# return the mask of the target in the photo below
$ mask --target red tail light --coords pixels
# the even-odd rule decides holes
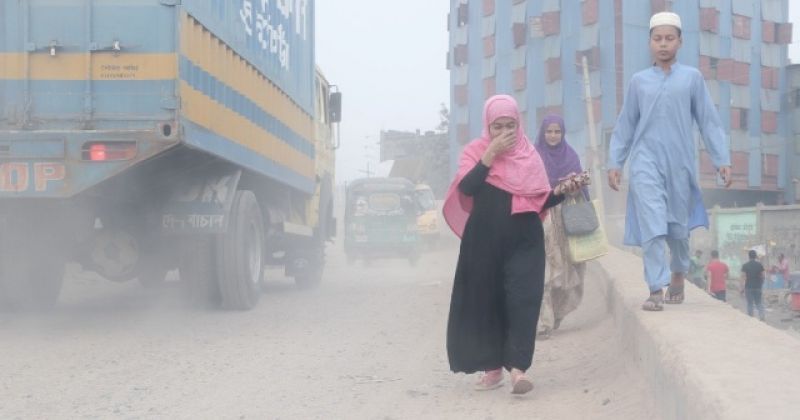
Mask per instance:
[[[83,160],[94,161],[115,161],[130,160],[136,157],[137,151],[137,146],[136,142],[91,142],[83,145],[82,152],[82,156]]]

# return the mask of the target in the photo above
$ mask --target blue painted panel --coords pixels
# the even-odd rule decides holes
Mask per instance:
[[[580,45],[581,25],[575,24],[576,18],[582,16],[581,2],[573,1],[562,2],[561,17],[561,73],[563,82],[562,101],[567,139],[574,149],[582,155],[589,137],[576,134],[586,128],[586,110],[582,68],[576,67],[575,57]]]
[[[38,48],[48,47],[54,40],[60,46],[58,50],[66,53],[88,51],[94,42],[98,48],[110,46],[115,40],[119,40],[125,51],[140,52],[174,52],[174,8],[162,5],[158,1],[148,0],[119,0],[112,2],[103,2],[84,0],[65,1],[31,0],[0,2],[0,52],[21,52],[31,47]]]
[[[483,55],[482,18],[483,17],[482,2],[476,1],[470,1],[468,5],[469,16],[468,21],[468,85],[469,127],[470,137],[475,138],[481,135],[483,124],[483,105],[485,101],[483,85],[483,74],[482,67]]]
[[[112,80],[93,80],[84,65],[89,62],[88,52],[92,51],[91,63],[117,53],[110,50],[118,41],[123,64],[140,65],[137,54],[144,54],[145,60],[161,53],[160,60],[175,51],[175,8],[152,0],[124,0],[109,2],[83,0],[63,1],[41,0],[0,1],[0,54],[14,54],[13,59],[23,60],[23,54],[28,54],[32,61],[30,72],[25,74],[10,72],[7,80],[0,81],[0,125],[16,128],[26,121],[37,129],[63,129],[79,127],[106,128],[136,128],[144,126],[153,127],[152,121],[144,124],[143,119],[165,120],[173,118],[173,113],[161,106],[168,102],[174,102],[174,75],[169,74],[169,69],[158,67],[170,80],[154,81],[134,81],[117,78]],[[53,44],[62,64],[50,64],[48,60]],[[129,118],[129,123],[100,121],[94,119],[120,119]],[[62,65],[64,69],[52,70],[54,65]],[[18,66],[9,66],[6,70],[23,68]],[[95,74],[97,79],[104,76]]]
[[[512,78],[512,71],[511,67],[513,58],[512,58],[514,46],[513,43],[512,21],[511,17],[512,11],[512,6],[510,1],[500,1],[495,3],[495,32],[496,48],[495,52],[497,60],[495,73],[496,81],[496,89],[497,93],[513,95]]]
[[[778,114],[779,133],[783,140],[784,148],[783,155],[779,160],[778,187],[784,189],[787,197],[786,202],[791,203],[796,202],[795,190],[791,181],[792,166],[798,165],[798,160],[795,154],[793,137],[788,113],[789,106],[786,99],[784,99],[781,105],[781,109],[785,111]],[[789,61],[785,59],[779,71],[779,86],[780,98],[787,98],[788,88],[788,75],[786,65]],[[784,2],[781,18],[781,21],[786,22],[789,16],[789,7],[788,2]],[[781,57],[788,57],[788,46],[781,46]]]
[[[635,73],[644,69],[652,65],[652,56],[649,46],[649,20],[651,16],[651,11],[650,2],[638,1],[634,2],[623,2],[623,65],[625,89],[627,92],[627,87],[632,77]]]
[[[457,10],[458,0],[450,0],[450,12],[448,17],[449,33],[449,52],[448,56],[450,69],[450,117],[448,121],[449,151],[450,172],[451,176],[457,172],[461,147],[458,141],[457,134],[457,127],[460,122],[457,118],[454,84],[454,78],[455,71],[453,52],[456,44],[455,39],[455,32],[458,27]]]
[[[169,98],[175,87],[175,80],[162,81],[92,81],[93,113],[92,127],[98,129],[121,129],[154,128],[154,121],[166,121],[173,118],[173,112],[163,108],[164,100]],[[31,101],[31,113],[36,117],[32,119],[37,126],[52,129],[74,129],[83,127],[84,93],[85,81],[43,81],[30,82],[28,89]],[[5,81],[5,89],[0,94],[0,103],[17,104],[15,111],[20,116],[22,103],[13,99],[23,96],[25,81]]]
[[[200,91],[214,100],[246,118],[266,131],[274,135],[305,155],[314,158],[315,148],[311,139],[304,138],[298,134],[274,116],[266,112],[254,102],[197,66],[185,57],[181,56],[180,77],[196,90]]]
[[[0,198],[71,197],[93,186],[122,172],[147,158],[177,143],[176,142],[152,141],[152,133],[124,131],[99,133],[88,131],[20,131],[3,133],[2,143],[8,146],[13,155],[2,159],[0,163],[6,165],[11,164],[27,174],[27,188],[19,192],[0,191]],[[136,141],[138,149],[138,159],[126,161],[90,162],[81,160],[81,150],[85,142],[97,140],[110,141]],[[37,165],[53,165],[50,167],[63,169],[61,176],[42,182],[41,175],[37,176]]]
[[[599,40],[601,52],[601,82],[603,94],[601,100],[602,126],[605,130],[611,128],[615,125],[617,116],[617,100],[616,95],[617,89],[624,89],[624,86],[617,87],[616,72],[615,38],[616,32],[614,4],[614,0],[600,0],[599,7]],[[601,141],[602,137],[598,136],[598,141]]]
[[[677,59],[680,63],[695,67],[699,67],[699,56],[700,52],[699,45],[700,40],[699,31],[700,26],[699,5],[698,0],[683,0],[678,2],[673,2],[673,11],[678,14],[681,18],[683,30],[682,31],[683,44],[679,51]]]
[[[537,132],[538,128],[537,118],[538,108],[544,106],[544,95],[541,94],[545,85],[545,67],[542,62],[544,39],[536,37],[534,38],[529,38],[528,47],[526,55],[526,73],[528,80],[526,91],[528,108],[527,121],[528,132],[532,135]],[[526,21],[530,21],[531,17],[541,17],[543,8],[542,1],[528,1],[526,7]]]
[[[750,145],[748,179],[748,185],[751,187],[760,187],[762,183],[761,175],[762,173],[762,152],[761,148],[762,144],[761,133],[762,133],[760,96],[761,80],[761,71],[762,23],[761,19],[751,19],[751,38],[750,91],[751,98],[750,109],[748,113],[748,127],[750,138]],[[760,2],[753,2],[753,16],[761,16],[761,6]]]
[[[315,60],[314,38],[315,0],[286,1],[238,0],[229,1],[207,0],[183,1],[182,8],[230,46],[283,90],[308,113],[313,115]]]
[[[718,2],[717,6],[720,13],[719,18],[720,23],[719,28],[719,50],[720,58],[730,57],[732,52],[732,9],[731,0],[722,0]],[[731,83],[727,81],[719,81],[719,106],[720,116],[727,133],[730,133],[731,127]]]
[[[241,166],[262,174],[309,194],[313,194],[315,189],[315,181],[305,177],[272,160],[253,152],[249,149],[211,132],[187,120],[182,120],[182,124],[186,133],[185,142],[193,147],[237,163]]]
[[[4,147],[3,159],[6,160],[31,158],[54,159],[64,158],[65,154],[65,145],[63,140],[59,139],[42,139],[34,141],[5,141],[0,138],[0,147]]]

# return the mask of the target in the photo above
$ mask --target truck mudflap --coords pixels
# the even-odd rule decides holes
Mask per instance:
[[[206,171],[202,174],[194,173],[179,180],[173,194],[167,201],[162,212],[161,223],[161,232],[167,234],[196,234],[223,233],[227,231],[228,217],[242,172],[237,169],[221,168],[216,170]]]

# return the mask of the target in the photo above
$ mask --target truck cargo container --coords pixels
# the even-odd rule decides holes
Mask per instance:
[[[314,0],[251,1],[169,0],[24,0],[0,2],[0,299],[8,305],[49,307],[57,301],[67,261],[74,261],[116,282],[137,279],[146,285],[159,285],[168,271],[177,268],[191,302],[233,309],[249,309],[258,303],[264,265],[282,265],[300,286],[313,286],[321,280],[325,243],[336,232],[332,208],[337,123],[341,113],[341,95],[315,66]]]

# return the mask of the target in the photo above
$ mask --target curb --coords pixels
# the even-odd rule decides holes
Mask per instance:
[[[616,337],[621,342],[625,356],[635,363],[653,391],[660,417],[667,419],[800,419],[800,395],[797,391],[800,378],[800,341],[785,332],[773,328],[713,298],[690,283],[686,282],[685,303],[678,305],[666,305],[663,312],[644,312],[640,306],[647,296],[647,287],[642,279],[643,267],[640,257],[612,247],[609,254],[597,260],[606,273],[608,309],[614,318]]]

